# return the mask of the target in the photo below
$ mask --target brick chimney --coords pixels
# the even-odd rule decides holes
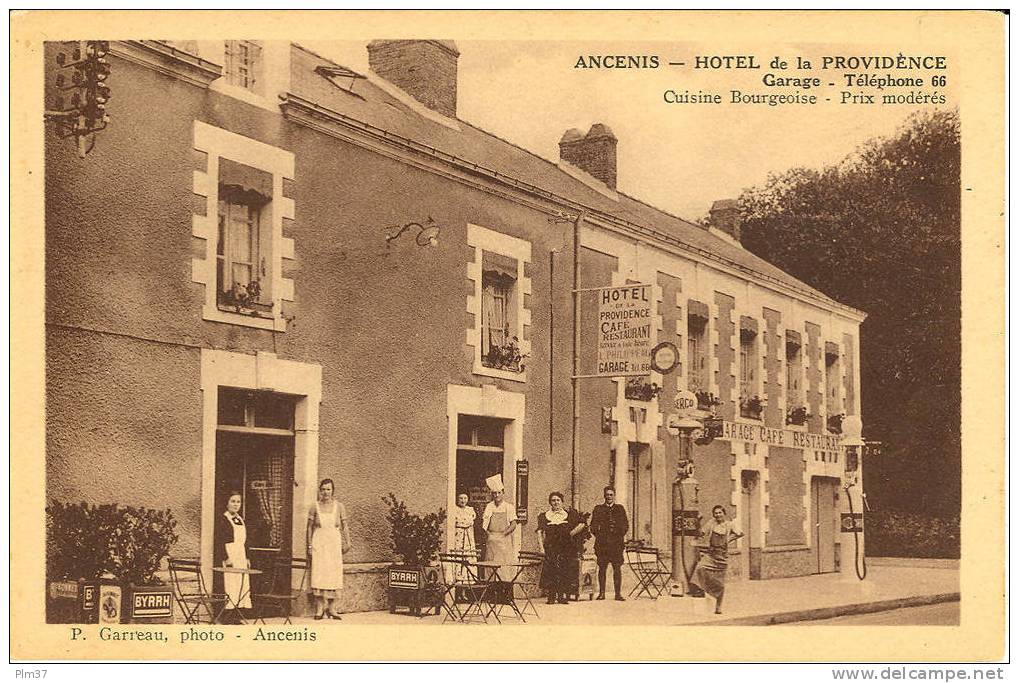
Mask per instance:
[[[459,54],[454,41],[430,40],[373,40],[368,46],[369,66],[376,74],[395,85],[429,108],[451,118],[457,118],[457,65]]]
[[[609,127],[597,122],[591,127],[585,137],[578,129],[568,129],[559,141],[560,159],[580,168],[612,189],[616,190],[617,174],[616,152],[617,139]]]
[[[729,235],[737,242],[741,242],[740,208],[736,199],[722,199],[714,202],[709,211],[711,226]]]

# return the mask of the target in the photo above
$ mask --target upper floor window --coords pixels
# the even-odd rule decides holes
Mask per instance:
[[[760,419],[763,409],[763,401],[759,395],[757,359],[757,324],[755,319],[743,316],[740,321],[739,342],[740,415],[752,419]]]
[[[224,158],[220,160],[217,243],[216,247],[217,269],[217,305],[254,315],[271,310],[271,280],[268,276],[267,263],[271,263],[271,236],[265,228],[264,210],[271,200],[272,181],[271,174]]]
[[[801,339],[798,333],[787,329],[786,334],[785,354],[786,364],[786,407],[787,411],[786,420],[787,424],[804,425],[808,418],[808,412],[804,402],[802,387],[803,375],[802,348]]]
[[[495,230],[472,224],[467,225],[467,244],[473,251],[473,257],[467,264],[467,275],[473,286],[473,292],[466,301],[471,323],[466,332],[466,343],[473,348],[472,374],[499,378],[517,382],[526,382],[526,362],[530,352],[529,330],[531,323],[531,312],[528,304],[531,294],[531,280],[527,269],[532,257],[530,242]]]
[[[492,368],[519,371],[521,359],[519,339],[515,334],[516,324],[514,317],[516,306],[517,260],[486,251],[482,259],[481,356],[483,365]]]
[[[687,387],[689,391],[696,393],[709,391],[707,368],[707,325],[708,319],[705,312],[695,311],[695,302],[691,302],[687,318],[687,359],[688,369]]]
[[[828,417],[828,430],[835,433],[841,433],[842,409],[841,395],[842,383],[840,361],[840,351],[838,345],[828,341],[825,345],[825,362],[826,410]]]
[[[258,42],[246,40],[228,40],[225,44],[225,51],[224,72],[228,83],[257,93],[261,87],[262,53],[262,46]]]
[[[206,198],[203,211],[194,211],[191,234],[205,243],[202,252],[192,258],[192,280],[205,286],[202,319],[270,330],[286,331],[284,301],[294,301],[294,280],[284,275],[283,263],[294,259],[294,240],[283,234],[283,221],[294,219],[294,201],[283,194],[283,181],[294,176],[293,153],[195,120],[194,127],[194,148],[206,154],[206,169],[193,173],[193,192]]]

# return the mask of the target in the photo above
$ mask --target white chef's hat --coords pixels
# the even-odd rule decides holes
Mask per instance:
[[[487,486],[490,490],[494,492],[499,491],[504,491],[504,486],[501,474],[497,474],[487,478],[485,481]]]

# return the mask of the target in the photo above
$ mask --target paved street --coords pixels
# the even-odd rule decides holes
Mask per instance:
[[[528,623],[563,625],[603,624],[608,625],[675,625],[682,624],[761,625],[828,619],[880,608],[884,610],[957,600],[959,588],[957,563],[951,562],[897,561],[886,563],[877,560],[870,562],[870,572],[866,581],[831,574],[758,581],[731,582],[727,587],[723,615],[714,615],[712,599],[674,598],[664,596],[656,600],[631,598],[625,602],[583,600],[569,605],[546,605],[543,600],[535,602],[541,619],[528,618]],[[442,616],[415,617],[378,611],[345,614],[340,624],[401,624],[440,625]],[[324,625],[309,618],[299,618],[295,623]],[[517,619],[505,619],[506,624],[520,624]],[[930,614],[942,614],[938,609],[932,609]],[[902,621],[894,623],[918,623]]]
[[[811,621],[812,625],[951,625],[955,626],[959,625],[960,602],[948,602],[939,604],[899,609],[868,614],[850,615],[830,619]]]

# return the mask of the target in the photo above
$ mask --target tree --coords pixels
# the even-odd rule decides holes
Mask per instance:
[[[893,136],[868,141],[840,163],[820,170],[798,168],[770,177],[763,186],[746,189],[740,197],[743,246],[833,298],[869,313],[860,333],[862,408],[867,438],[884,442],[883,457],[865,463],[865,475],[871,506],[954,516],[959,515],[961,458],[960,441],[960,316],[960,141],[957,111],[936,111],[913,114]]]

